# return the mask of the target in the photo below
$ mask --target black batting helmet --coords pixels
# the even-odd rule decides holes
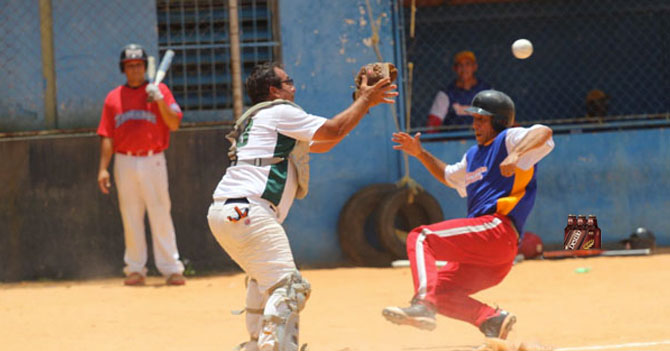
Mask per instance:
[[[647,249],[645,248],[655,249],[656,245],[656,239],[654,233],[650,230],[644,227],[638,227],[629,237],[619,242],[629,247],[631,249]]]
[[[119,66],[122,73],[124,72],[124,62],[131,60],[143,60],[146,69],[147,65],[147,61],[148,63],[147,55],[143,47],[138,44],[127,44],[122,50],[120,56]]]
[[[493,90],[484,90],[475,95],[470,106],[466,111],[477,114],[492,116],[492,127],[498,132],[500,132],[514,123],[515,115],[515,107],[513,102],[509,96],[499,91]]]

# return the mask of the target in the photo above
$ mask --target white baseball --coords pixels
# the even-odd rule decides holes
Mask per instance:
[[[529,40],[525,39],[517,39],[512,45],[512,52],[515,57],[519,59],[525,59],[531,56],[533,52],[533,45]]]

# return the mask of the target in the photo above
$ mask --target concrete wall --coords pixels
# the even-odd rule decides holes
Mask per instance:
[[[99,137],[89,134],[45,138],[22,138],[0,140],[0,200],[0,282],[26,279],[91,277],[120,275],[123,267],[124,242],[116,189],[113,185],[111,195],[102,195],[97,186],[97,171],[99,159]],[[220,270],[234,267],[233,263],[223,252],[210,233],[205,216],[214,187],[227,165],[223,157],[228,146],[224,129],[178,131],[172,134],[171,146],[166,153],[174,224],[181,256],[190,260],[196,270]]]

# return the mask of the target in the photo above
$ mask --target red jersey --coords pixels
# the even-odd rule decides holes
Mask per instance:
[[[161,152],[169,146],[169,129],[162,118],[157,104],[147,102],[146,83],[136,88],[132,88],[125,85],[120,86],[111,91],[106,97],[97,133],[104,137],[108,137],[113,139],[114,152],[124,153],[146,151]],[[160,83],[159,88],[164,97],[165,103],[182,118],[183,114],[166,84]]]

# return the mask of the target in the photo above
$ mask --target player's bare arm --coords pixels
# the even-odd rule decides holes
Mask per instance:
[[[325,153],[331,150],[334,146],[338,144],[341,139],[337,139],[339,140],[331,141],[322,141],[314,142],[310,145],[309,152],[312,153]]]
[[[181,121],[178,115],[178,113],[173,110],[167,105],[163,99],[155,101],[159,109],[161,117],[171,131],[175,131],[179,129],[180,123]]]
[[[396,150],[401,150],[406,153],[417,158],[432,175],[438,180],[447,186],[451,186],[446,180],[444,175],[446,164],[437,158],[422,147],[420,139],[421,133],[416,133],[413,137],[406,133],[402,132],[393,133],[392,141],[399,144],[392,146]]]
[[[113,143],[112,138],[102,137],[101,142],[101,149],[99,169],[98,176],[98,184],[100,189],[102,193],[107,194],[109,193],[109,189],[111,186],[110,175],[108,171],[108,167],[113,153]]]
[[[553,134],[552,130],[548,127],[542,125],[529,130],[525,137],[515,146],[514,150],[509,151],[507,157],[501,162],[500,166],[501,174],[506,177],[510,177],[514,174],[517,164],[521,157],[528,152],[540,147],[546,143],[551,138]]]
[[[360,121],[365,115],[371,107],[375,106],[381,103],[386,103],[390,104],[396,102],[392,99],[399,94],[393,90],[398,89],[396,85],[390,83],[390,78],[385,78],[370,86],[367,85],[367,77],[364,76],[360,89],[360,95],[349,107],[331,119],[325,122],[316,132],[312,140],[317,141],[334,141],[330,148],[335,145],[349,133]],[[326,150],[329,145],[321,145],[321,149]]]

